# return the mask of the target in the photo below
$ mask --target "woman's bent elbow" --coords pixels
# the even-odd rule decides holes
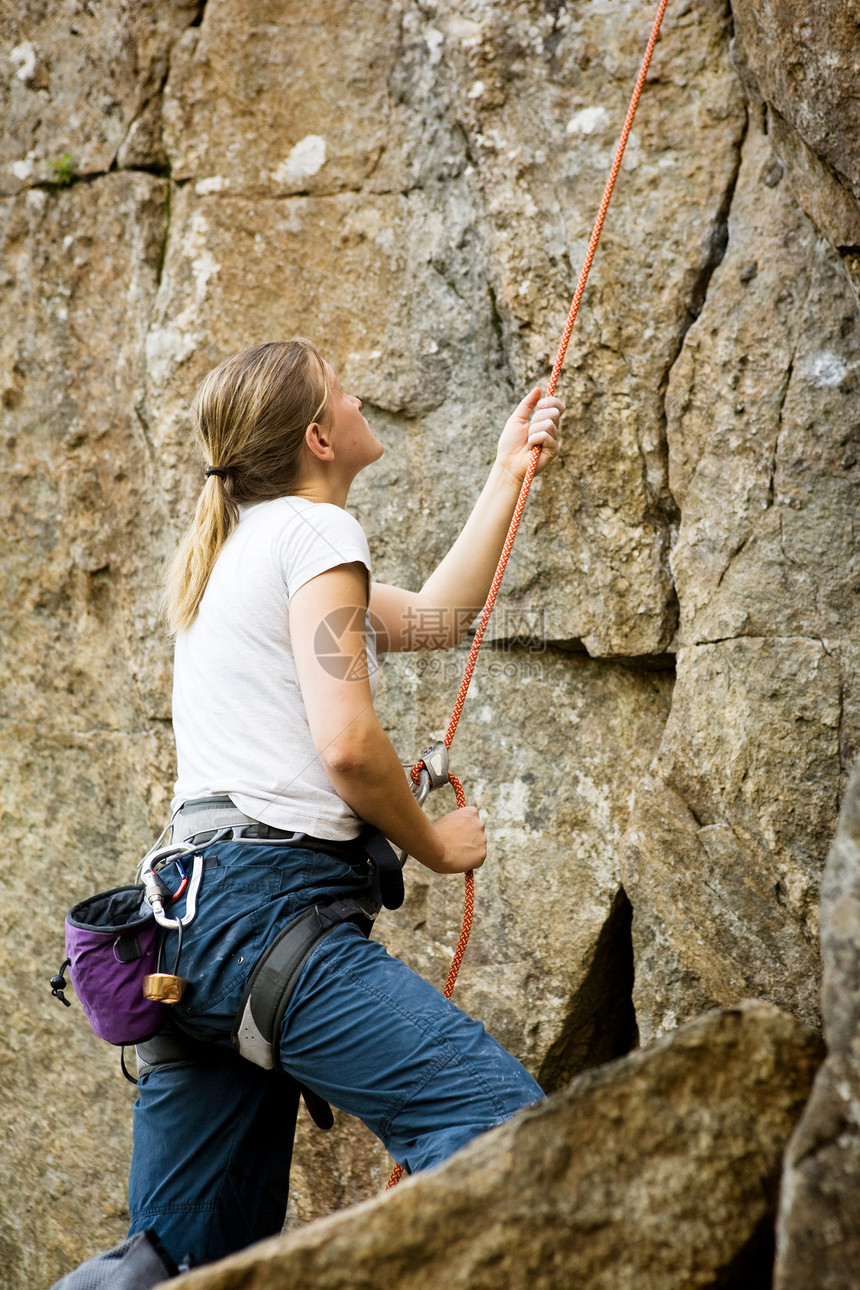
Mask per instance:
[[[369,751],[362,740],[339,739],[329,744],[320,755],[324,768],[331,778],[357,778],[367,773],[370,763]]]

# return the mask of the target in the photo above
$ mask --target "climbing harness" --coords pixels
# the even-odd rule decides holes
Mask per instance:
[[[217,795],[184,802],[173,823],[178,837],[187,835],[188,840],[178,846],[203,847],[218,841],[232,840],[248,845],[270,845],[274,840],[284,846],[323,852],[343,859],[355,869],[373,873],[373,890],[371,896],[321,902],[293,918],[264,951],[250,975],[234,1023],[232,1042],[241,1056],[265,1069],[280,1068],[277,1039],[285,1012],[304,965],[317,945],[341,923],[355,922],[367,936],[381,907],[399,908],[404,898],[402,871],[391,846],[379,830],[367,825],[355,839],[340,843],[299,832],[288,832],[256,821],[239,811],[227,795]]]
[[[237,809],[228,795],[220,794],[185,801],[173,817],[172,826],[175,842],[201,847],[222,841],[233,840],[248,844],[267,845],[274,841],[284,846],[322,852],[343,860],[354,867],[370,866],[373,872],[374,892],[380,906],[395,910],[403,903],[404,891],[401,868],[390,845],[378,829],[368,825],[355,838],[342,842],[319,838],[303,832],[282,830],[253,819]]]
[[[188,981],[178,975],[183,929],[193,922],[207,863],[205,851],[214,844],[232,840],[249,846],[273,844],[324,852],[373,877],[369,896],[321,902],[292,919],[264,951],[250,975],[234,1024],[232,1043],[241,1056],[265,1069],[280,1069],[277,1040],[281,1022],[304,965],[319,943],[345,921],[355,923],[368,937],[381,907],[398,908],[405,898],[401,865],[383,833],[367,825],[356,838],[341,843],[263,824],[239,811],[227,794],[185,801],[171,820],[173,839],[161,847],[167,828],[139,864],[136,885],[100,894],[76,905],[66,920],[66,961],[51,980],[52,994],[67,1006],[64,972],[67,966],[94,1033],[116,1045],[137,1044],[139,1061],[149,1070],[165,1061],[188,1060],[187,1046],[192,1043],[171,1022],[168,1006],[181,1002]],[[330,1127],[332,1113],[323,1100],[303,1088],[303,1097],[319,1127]],[[157,928],[177,934],[177,948],[171,973],[161,971],[162,938]],[[185,913],[172,917],[166,909],[185,895]],[[179,881],[174,889],[163,876],[172,867]],[[433,776],[439,777],[437,753]]]
[[[211,1057],[212,1047],[210,1041],[197,1039],[173,1029],[167,1029],[136,1045],[138,1078],[142,1078],[160,1068],[173,1065],[202,1062]],[[329,1103],[282,1071],[280,1076],[296,1096],[301,1095],[311,1117],[319,1129],[328,1130],[333,1126],[333,1116]]]
[[[278,1037],[285,1012],[302,970],[313,951],[336,927],[346,922],[355,922],[367,937],[380,908],[372,899],[348,898],[308,908],[291,921],[268,946],[252,971],[239,1007],[232,1037],[233,1045],[242,1056],[264,1069],[280,1068]]]
[[[274,840],[282,846],[321,852],[342,859],[349,865],[372,873],[377,906],[395,910],[403,904],[404,890],[401,867],[393,850],[380,830],[368,824],[355,838],[340,842],[316,837],[303,832],[284,830],[258,822],[237,809],[228,795],[221,794],[185,801],[173,817],[172,827],[176,846],[187,845],[197,849],[223,841],[234,841],[252,845],[270,845]]]
[[[667,6],[668,0],[660,0],[637,77],[593,228],[546,391],[546,397],[554,395],[613,191]],[[477,626],[444,740],[445,750],[449,749],[460,718],[483,639],[497,596],[534,476],[540,453],[540,446],[535,444],[489,592]],[[474,909],[474,873],[469,871],[465,876],[464,911],[460,935],[443,991],[447,999],[451,997],[470,935]],[[426,754],[411,767],[411,778],[414,792],[430,778],[430,785],[423,794],[449,781],[454,789],[458,808],[465,807],[465,796],[460,781],[451,773],[439,783],[433,782],[433,775]],[[395,1186],[402,1175],[402,1167],[396,1164],[386,1188]]]

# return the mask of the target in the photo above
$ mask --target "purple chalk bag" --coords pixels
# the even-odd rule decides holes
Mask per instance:
[[[73,986],[94,1033],[111,1044],[119,1045],[139,1043],[155,1034],[165,1022],[162,1003],[143,998],[143,979],[157,970],[158,928],[150,906],[145,901],[143,884],[113,889],[93,896],[73,906],[65,921],[65,946]]]

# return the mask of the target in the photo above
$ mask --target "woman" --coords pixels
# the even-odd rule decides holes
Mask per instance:
[[[506,424],[489,478],[458,540],[419,593],[371,582],[368,541],[345,507],[354,477],[384,453],[360,408],[310,342],[296,340],[253,347],[228,360],[204,379],[193,409],[207,474],[195,516],[168,575],[167,611],[176,638],[174,717],[178,762],[173,838],[207,845],[198,913],[184,932],[180,971],[191,983],[174,1016],[184,1033],[211,1042],[140,1075],[130,1187],[131,1233],[153,1228],[176,1262],[204,1263],[279,1230],[285,1214],[296,1100],[288,1077],[367,1123],[409,1173],[430,1166],[543,1094],[525,1070],[474,1022],[350,921],[337,926],[312,954],[289,1001],[278,1039],[283,1074],[262,1070],[231,1052],[228,1039],[249,973],[267,945],[290,918],[321,902],[373,895],[373,877],[354,841],[367,822],[438,875],[479,868],[487,854],[483,823],[472,806],[430,821],[414,799],[397,753],[374,714],[375,649],[420,649],[422,615],[430,608],[454,645],[484,603],[533,446],[540,445],[539,472],[556,456],[561,402],[531,391]],[[166,938],[165,963],[177,952],[175,934]]]

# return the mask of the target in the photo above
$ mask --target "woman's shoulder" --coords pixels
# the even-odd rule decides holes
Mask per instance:
[[[364,532],[359,522],[349,511],[333,503],[312,501],[303,497],[288,495],[253,503],[239,505],[240,522],[247,525],[269,525],[275,528],[294,526],[304,523],[313,524],[315,528],[335,527]]]
[[[256,504],[242,517],[240,528],[246,525],[249,537],[255,547],[261,542],[271,550],[287,584],[292,590],[307,578],[339,563],[359,561],[371,569],[370,554],[367,538],[359,522],[352,514],[335,504],[287,496]]]

